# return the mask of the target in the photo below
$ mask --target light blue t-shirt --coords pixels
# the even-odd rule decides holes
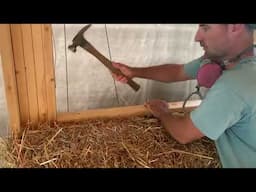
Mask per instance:
[[[256,57],[249,57],[241,60],[234,68],[223,71],[222,75],[208,91],[206,96],[198,108],[191,112],[190,117],[194,124],[204,135],[215,141],[216,146],[223,168],[256,168]],[[192,77],[196,77],[197,71],[202,63],[202,59],[200,58],[184,65],[184,67],[186,74]]]

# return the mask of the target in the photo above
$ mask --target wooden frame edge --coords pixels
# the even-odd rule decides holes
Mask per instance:
[[[95,109],[78,112],[61,112],[57,113],[57,121],[60,122],[78,121],[101,118],[113,118],[122,117],[137,116],[148,115],[150,114],[148,110],[142,105],[137,105],[135,106],[128,106],[111,108],[103,109]],[[182,109],[183,101],[178,101],[180,102],[169,102],[169,109],[172,111],[178,111]],[[192,101],[188,101],[186,105],[186,109],[191,109],[195,108],[199,106],[201,102],[201,100],[190,100]]]

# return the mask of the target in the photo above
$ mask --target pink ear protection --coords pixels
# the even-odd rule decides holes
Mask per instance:
[[[212,86],[216,81],[222,74],[223,70],[225,69],[224,65],[221,65],[217,63],[208,63],[206,64],[205,64],[198,70],[197,77],[198,86],[201,87],[211,88]]]
[[[199,96],[202,101],[203,98],[200,92],[200,87],[211,88],[213,85],[222,74],[223,70],[225,70],[225,65],[216,62],[210,61],[201,67],[200,67],[197,73],[197,82],[196,91],[191,93],[185,100],[183,104],[183,111],[185,108],[186,102],[195,94]]]
[[[195,94],[199,96],[202,101],[203,98],[200,92],[200,87],[211,88],[218,79],[222,74],[226,67],[225,67],[227,63],[236,61],[242,58],[240,57],[247,52],[255,47],[254,45],[251,45],[245,49],[239,54],[235,57],[231,59],[219,62],[209,60],[209,61],[199,68],[198,72],[197,73],[197,81],[198,83],[196,87],[196,91],[192,92],[185,100],[183,104],[183,111],[185,110],[185,106],[187,101],[189,100],[191,96]]]

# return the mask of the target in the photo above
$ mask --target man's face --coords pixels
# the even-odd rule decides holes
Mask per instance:
[[[227,55],[227,50],[228,50],[230,46],[229,39],[229,35],[228,26],[224,24],[200,24],[197,32],[195,36],[195,41],[199,42],[200,44],[203,48],[205,52],[206,57],[211,58],[221,59]]]

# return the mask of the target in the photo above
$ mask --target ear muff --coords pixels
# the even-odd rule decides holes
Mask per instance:
[[[222,74],[224,67],[223,69],[223,65],[219,64],[220,63],[213,62],[209,60],[205,61],[204,62],[204,63],[199,69],[197,73],[197,76],[198,86],[201,87],[211,88],[212,86],[216,81]]]
[[[201,61],[201,65],[197,73],[197,81],[198,83],[196,87],[196,91],[192,92],[185,100],[183,104],[183,111],[185,111],[185,106],[187,102],[191,97],[191,96],[195,94],[199,96],[201,100],[203,97],[200,92],[200,87],[211,88],[212,86],[216,81],[222,74],[223,70],[225,70],[225,66],[223,61],[223,63],[216,62],[209,59],[204,59]]]

